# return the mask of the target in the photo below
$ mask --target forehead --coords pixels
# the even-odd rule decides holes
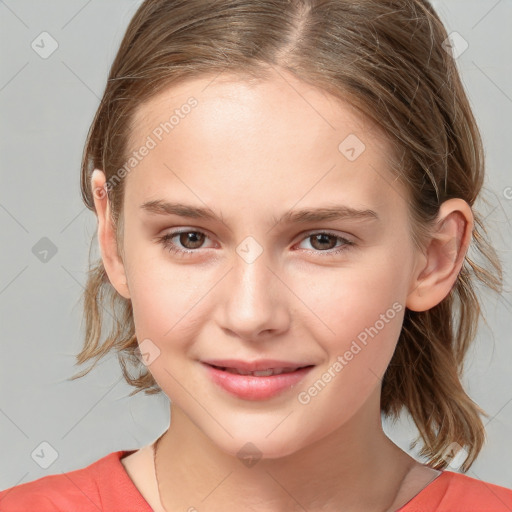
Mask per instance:
[[[214,200],[213,190],[218,192],[217,197],[243,191],[247,198],[253,193],[261,199],[267,197],[288,203],[299,200],[301,191],[313,199],[334,188],[344,187],[344,193],[361,194],[368,200],[382,202],[382,179],[389,184],[393,179],[390,169],[392,153],[389,143],[381,130],[371,121],[348,103],[304,82],[284,71],[263,80],[250,80],[243,76],[226,74],[198,77],[167,88],[139,107],[133,119],[130,141],[130,150],[138,150],[150,137],[155,146],[130,174],[127,187],[132,182],[132,192],[149,200],[168,186],[193,189]],[[400,194],[396,182],[392,187]]]
[[[323,90],[299,79],[288,71],[280,70],[265,73],[265,78],[257,78],[251,75],[234,73],[206,74],[187,79],[164,89],[139,106],[132,119],[130,142],[135,143],[143,136],[150,132],[162,122],[168,121],[173,112],[180,114],[180,110],[190,98],[194,98],[200,105],[199,114],[194,114],[195,119],[200,116],[204,124],[209,120],[216,121],[229,117],[232,122],[244,123],[244,116],[250,115],[253,122],[260,121],[256,128],[260,128],[276,117],[285,116],[290,119],[301,117],[309,122],[299,126],[289,122],[287,128],[310,134],[320,128],[334,130],[341,125],[343,129],[351,128],[360,132],[365,132],[374,139],[375,143],[385,146],[387,141],[385,135],[375,123],[348,102],[335,97]],[[249,129],[247,123],[244,128]]]

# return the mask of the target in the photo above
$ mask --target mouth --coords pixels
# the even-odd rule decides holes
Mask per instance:
[[[214,368],[218,370],[234,374],[243,375],[248,375],[258,377],[266,377],[276,375],[280,375],[286,373],[291,373],[304,368],[309,368],[315,365],[310,365],[295,367],[283,367],[269,368],[260,370],[250,371],[238,368],[226,367],[205,363]]]
[[[202,366],[207,370],[207,377],[219,388],[231,395],[241,399],[254,401],[269,399],[277,395],[291,390],[300,383],[315,366],[311,364],[302,366],[277,366],[264,368],[260,362],[260,368],[256,370],[251,370],[244,368],[225,366],[217,364],[202,362]]]

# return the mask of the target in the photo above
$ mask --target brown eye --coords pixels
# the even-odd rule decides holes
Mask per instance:
[[[184,248],[189,249],[196,249],[200,247],[204,243],[205,235],[199,232],[182,232],[175,236],[179,236],[179,240],[180,244],[182,244]]]
[[[206,238],[208,238],[206,234],[199,231],[194,231],[191,230],[187,231],[177,231],[165,234],[157,240],[170,252],[180,256],[189,256],[193,255],[197,252],[196,249],[200,249],[203,245]],[[177,242],[173,240],[177,238]]]
[[[338,234],[324,231],[322,232],[315,232],[306,234],[305,238],[303,238],[302,243],[307,241],[312,248],[302,247],[311,253],[328,256],[336,255],[351,248],[356,245],[354,242]]]
[[[322,250],[327,250],[336,247],[337,241],[339,237],[325,233],[317,233],[319,234],[310,235],[311,244],[315,249]]]

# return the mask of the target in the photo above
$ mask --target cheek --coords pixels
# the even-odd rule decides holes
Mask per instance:
[[[398,266],[393,270],[391,265],[374,266],[363,269],[339,269],[334,272],[328,286],[309,286],[309,299],[321,321],[312,315],[308,324],[311,335],[324,350],[328,360],[313,378],[299,390],[298,401],[310,409],[311,416],[325,417],[325,407],[331,411],[330,420],[323,425],[326,429],[345,421],[353,415],[381,382],[393,354],[401,329],[404,312],[402,293],[404,280],[399,277]]]
[[[301,286],[297,293],[311,309],[314,314],[309,313],[308,325],[313,337],[321,344],[328,355],[331,365],[339,355],[352,367],[371,369],[376,374],[381,376],[385,370],[395,348],[400,332],[404,315],[407,286],[407,260],[397,260],[398,255],[381,252],[378,257],[373,258],[371,263],[366,264],[362,262],[349,268],[330,269],[320,277],[313,280],[305,278],[300,280]],[[360,378],[368,377],[368,372],[359,372]],[[360,379],[354,373],[353,378]]]
[[[179,284],[174,281],[173,286],[165,289],[153,287],[143,286],[137,292],[137,298],[133,303],[134,315],[139,336],[145,332],[151,335],[157,342],[166,343],[172,338],[175,338],[186,326],[190,326],[190,318],[191,312],[197,299],[195,296],[189,298],[190,292],[186,292],[180,289]]]
[[[134,257],[130,266],[129,279],[130,291],[136,330],[139,339],[146,338],[154,339],[158,345],[169,345],[170,340],[183,339],[184,330],[194,329],[197,322],[190,321],[201,311],[201,304],[200,299],[211,286],[205,280],[209,274],[197,271],[190,267],[174,265],[165,260],[165,256],[160,255],[156,257],[146,258],[142,255]]]

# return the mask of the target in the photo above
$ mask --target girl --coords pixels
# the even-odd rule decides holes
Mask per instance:
[[[86,340],[77,362],[96,361],[112,350],[118,352],[126,381],[145,393],[164,392],[171,400],[171,425],[154,443],[139,450],[114,452],[84,468],[17,486],[0,493],[0,510],[77,511],[346,511],[512,511],[512,490],[445,470],[462,453],[464,473],[472,465],[484,442],[483,412],[464,391],[459,378],[465,354],[473,338],[479,315],[476,282],[500,291],[501,267],[474,206],[484,178],[481,139],[452,56],[446,49],[447,33],[428,0],[146,0],[133,17],[116,57],[84,151],[81,181],[84,202],[97,216],[101,260],[91,267],[84,297]],[[393,444],[382,431],[381,414],[397,418],[404,407],[418,426],[427,463],[420,463]],[[102,330],[106,312],[114,316],[113,331],[104,339]],[[471,244],[484,260],[478,264],[467,256]]]

